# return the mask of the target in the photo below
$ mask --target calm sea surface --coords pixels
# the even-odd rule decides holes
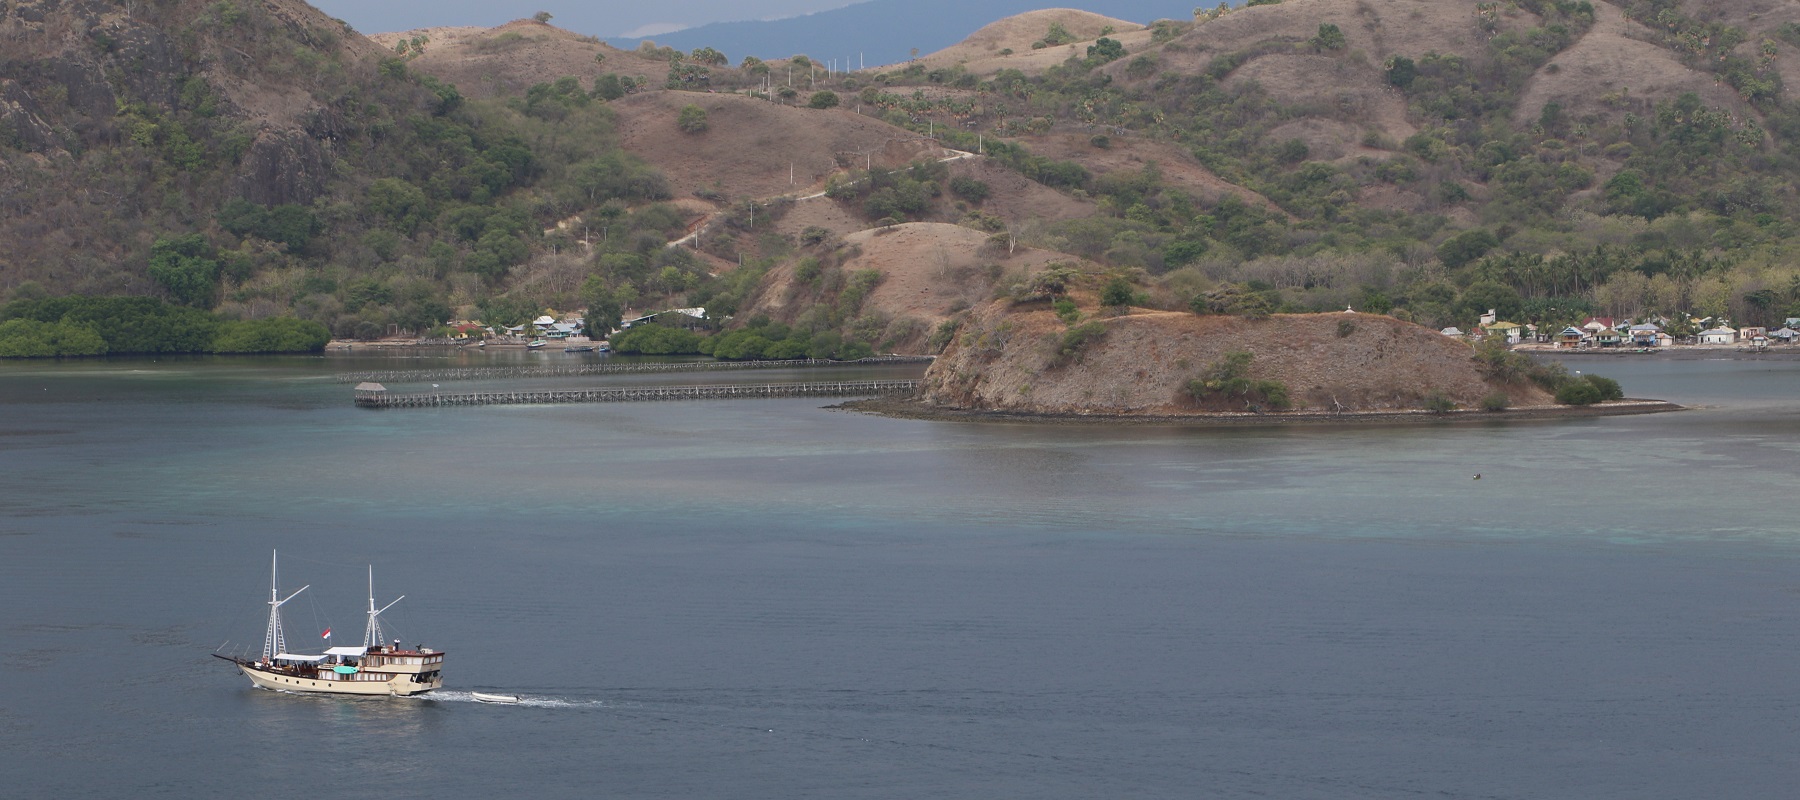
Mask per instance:
[[[212,797],[296,792],[429,797],[910,798],[1278,797],[1667,798],[1792,796],[1800,763],[1800,361],[1572,361],[1621,380],[1630,394],[1705,406],[1685,413],[1545,423],[1327,429],[1047,426],[895,420],[821,409],[819,399],[360,411],[332,375],[357,369],[443,365],[443,358],[324,357],[0,363],[0,794],[9,797]],[[209,652],[261,650],[270,549],[281,549],[284,591],[312,585],[285,609],[292,649],[359,640],[369,563],[394,635],[448,651],[447,690],[427,700],[318,698],[260,691]],[[523,694],[518,708],[474,704],[470,690]]]

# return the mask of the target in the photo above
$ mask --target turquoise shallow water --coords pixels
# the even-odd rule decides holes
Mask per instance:
[[[30,795],[211,794],[278,785],[337,785],[475,798],[527,787],[543,796],[798,797],[1182,796],[1761,797],[1784,791],[1797,768],[1792,659],[1800,599],[1800,533],[1794,525],[1800,363],[1738,361],[1570,362],[1621,379],[1630,393],[1705,406],[1676,414],[1541,423],[1333,429],[1047,426],[895,420],[820,409],[810,400],[361,411],[333,373],[436,360],[337,357],[0,363],[0,602],[4,668],[32,690],[0,694],[0,773]],[[314,585],[288,614],[291,631],[360,631],[362,565],[371,563],[402,635],[450,650],[449,692],[432,701],[346,701],[255,692],[207,652],[260,643],[268,550],[283,550],[287,583]],[[469,689],[525,694],[526,708],[466,703]]]

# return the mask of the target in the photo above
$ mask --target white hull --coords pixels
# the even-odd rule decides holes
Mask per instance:
[[[409,696],[422,694],[442,686],[441,679],[426,683],[412,681],[413,675],[405,673],[389,675],[386,680],[342,680],[303,676],[292,676],[263,670],[252,665],[239,662],[238,667],[257,687],[283,691],[372,696]]]
[[[519,697],[512,695],[491,694],[478,692],[472,692],[472,697],[479,702],[503,704],[514,704],[519,702]]]

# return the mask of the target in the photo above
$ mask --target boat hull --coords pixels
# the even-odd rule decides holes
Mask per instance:
[[[413,675],[405,673],[393,674],[385,680],[337,680],[315,677],[290,675],[262,670],[251,664],[238,662],[237,666],[257,687],[282,691],[367,696],[410,696],[422,694],[441,687],[442,681],[413,682]]]

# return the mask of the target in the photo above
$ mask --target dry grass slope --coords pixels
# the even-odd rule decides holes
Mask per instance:
[[[424,52],[409,63],[411,68],[457,86],[461,92],[474,97],[514,96],[523,94],[530,86],[569,76],[577,77],[588,88],[599,74],[614,73],[649,79],[652,85],[660,85],[668,73],[668,62],[611,47],[590,36],[586,36],[525,18],[491,29],[464,27],[425,28],[396,33],[375,34],[369,38],[390,52],[397,42],[423,35],[428,37]],[[604,62],[596,62],[596,55],[605,55]]]
[[[1546,403],[1550,398],[1534,386],[1492,387],[1475,369],[1468,346],[1430,330],[1384,316],[1363,314],[1278,315],[1262,320],[1143,310],[1101,321],[1107,332],[1072,363],[1058,365],[1055,355],[1066,325],[1041,305],[1012,310],[1002,301],[981,308],[959,337],[927,373],[925,396],[930,403],[951,408],[1061,414],[1181,415],[1199,412],[1184,391],[1185,384],[1232,351],[1253,352],[1252,378],[1286,383],[1296,410],[1383,410],[1420,408],[1423,396],[1437,391],[1466,408],[1476,406],[1484,396],[1503,387],[1516,406]],[[1349,322],[1353,330],[1340,336],[1340,324]]]
[[[919,58],[918,62],[931,69],[961,65],[976,75],[984,75],[1010,68],[1032,74],[1085,53],[1085,47],[1110,27],[1114,30],[1109,36],[1135,51],[1150,41],[1150,32],[1141,24],[1074,9],[1056,8],[1028,12],[1004,18],[982,27],[958,44]],[[1075,43],[1032,50],[1032,43],[1042,39],[1053,23],[1060,24],[1076,38]],[[1012,50],[1010,54],[1002,54],[1002,50]]]
[[[676,196],[688,196],[697,190],[720,193],[730,200],[804,194],[821,189],[828,176],[851,167],[897,168],[919,158],[941,157],[946,151],[922,136],[844,109],[821,110],[788,106],[739,95],[673,91],[654,91],[625,97],[610,104],[618,114],[620,142],[628,151],[656,165],[668,178]],[[691,103],[707,112],[708,130],[693,134],[683,133],[675,123],[680,110]]]
[[[996,283],[1004,276],[1034,273],[1053,263],[1066,262],[1091,271],[1097,267],[1062,253],[1021,246],[1010,252],[987,244],[990,234],[946,223],[909,223],[895,226],[861,231],[843,237],[843,243],[853,254],[839,266],[845,273],[878,270],[884,278],[862,303],[861,314],[920,320],[927,331],[941,322],[992,297]],[[774,319],[791,321],[804,308],[802,287],[796,285],[793,264],[777,267],[765,281],[764,289],[744,314],[766,314]],[[915,352],[922,350],[923,341],[905,342]]]

